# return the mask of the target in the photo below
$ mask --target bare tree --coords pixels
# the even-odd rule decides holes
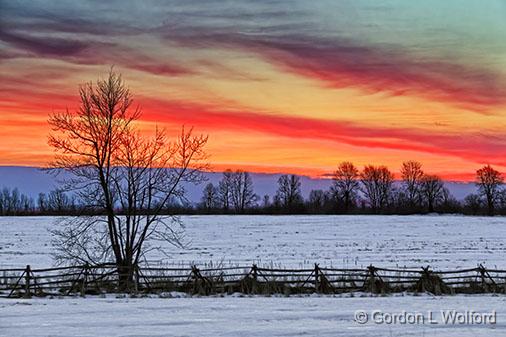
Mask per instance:
[[[169,142],[164,132],[157,129],[153,137],[148,138],[135,129],[134,123],[140,116],[140,108],[132,108],[132,95],[119,75],[111,70],[107,78],[99,80],[95,84],[89,83],[80,87],[80,108],[74,112],[67,111],[51,114],[49,120],[52,130],[48,142],[56,151],[55,160],[50,166],[53,172],[67,172],[72,178],[62,180],[65,190],[73,190],[87,208],[95,210],[105,216],[83,216],[71,218],[63,224],[63,228],[54,232],[58,261],[64,262],[69,260],[96,263],[113,260],[116,265],[122,289],[128,287],[132,280],[134,269],[148,250],[156,248],[149,244],[159,239],[178,246],[182,244],[182,224],[177,217],[166,216],[171,201],[175,198],[184,199],[183,183],[200,183],[203,179],[201,171],[207,168],[203,148],[207,141],[206,136],[192,136],[192,130],[183,129],[174,141]]]
[[[342,200],[344,205],[344,211],[348,212],[354,201],[356,197],[357,192],[359,188],[359,170],[350,162],[342,162],[334,173],[332,178],[334,182],[332,188],[333,192],[339,200]]]
[[[293,211],[297,207],[301,205],[303,201],[300,188],[301,188],[301,183],[299,177],[295,175],[281,175],[278,180],[278,189],[275,198],[279,202],[280,206],[284,208],[288,211]]]
[[[70,199],[65,192],[61,189],[55,189],[50,192],[47,199],[46,209],[57,213],[60,213],[64,211],[68,211],[71,205],[71,201]]]
[[[224,211],[229,211],[232,197],[233,174],[234,173],[230,170],[225,170],[227,171],[223,172],[223,176],[219,183],[218,188],[219,197],[221,205]]]
[[[9,206],[11,210],[15,213],[21,208],[21,198],[18,188],[14,188],[11,192],[10,206],[9,204]]]
[[[265,209],[271,206],[270,196],[266,194],[266,195],[263,196],[262,203],[262,207]]]
[[[24,194],[19,192],[18,188],[9,189],[11,188],[4,187],[0,194],[0,215],[15,215],[23,213],[27,213],[32,210],[34,206],[31,198]]]
[[[422,164],[418,162],[414,161],[407,161],[402,164],[401,171],[401,176],[408,203],[411,208],[418,206],[420,201],[421,191],[421,181],[424,175],[422,168]]]
[[[388,169],[386,166],[378,166],[366,165],[361,174],[362,191],[370,206],[375,213],[383,209],[388,203],[391,196],[393,182],[394,176]]]
[[[312,190],[310,191],[308,201],[308,205],[311,211],[316,212],[320,212],[324,210],[325,206],[328,201],[329,197],[328,198],[328,193],[320,189],[316,190]]]
[[[498,193],[498,198],[497,196],[496,202],[494,208],[498,208],[497,207],[504,211],[506,208],[506,189],[501,189]]]
[[[12,210],[11,192],[10,191],[7,187],[4,187],[1,192],[0,195],[0,215],[10,215]]]
[[[444,200],[445,196],[448,192],[445,190],[443,181],[439,177],[435,175],[424,175],[421,179],[421,192],[426,203],[428,208],[428,212],[434,212],[435,206]]]
[[[44,213],[48,208],[48,203],[46,194],[41,192],[41,193],[38,194],[37,201],[37,207],[40,212]]]
[[[254,193],[253,188],[253,183],[251,178],[250,173],[239,170],[232,174],[231,183],[231,195],[232,203],[236,211],[236,212],[243,213],[247,208],[251,207],[255,204],[259,197]]]
[[[464,205],[465,211],[469,211],[472,213],[471,214],[475,215],[479,213],[482,207],[482,201],[479,195],[477,194],[472,193],[472,194],[467,195],[464,200]]]
[[[208,211],[210,211],[218,207],[219,203],[219,198],[217,189],[211,182],[204,187],[203,191],[203,195],[201,200],[201,204],[204,209]]]
[[[499,195],[499,191],[500,187],[503,183],[503,178],[499,171],[494,169],[489,165],[487,165],[476,171],[476,184],[482,197],[484,197],[487,204],[488,215],[494,215],[494,207],[496,202]]]

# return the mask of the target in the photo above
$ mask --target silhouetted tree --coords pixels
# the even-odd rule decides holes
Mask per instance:
[[[361,173],[362,192],[367,200],[372,210],[375,212],[382,210],[386,207],[390,199],[391,195],[394,176],[388,169],[386,166],[378,166],[366,165]]]
[[[422,164],[418,162],[414,161],[407,161],[402,164],[401,171],[401,175],[403,187],[409,206],[413,208],[419,205],[420,201],[421,191],[422,179],[424,175],[422,168]]]
[[[476,184],[482,197],[484,197],[485,201],[487,205],[488,215],[494,215],[494,206],[497,199],[500,187],[503,183],[503,178],[499,171],[494,169],[489,165],[487,165],[476,171]]]
[[[68,111],[50,114],[49,123],[53,131],[49,137],[49,144],[58,152],[51,166],[55,172],[65,171],[72,177],[63,181],[65,190],[73,190],[87,208],[98,210],[106,216],[86,216],[74,217],[65,222],[64,228],[54,231],[58,259],[62,262],[66,260],[95,263],[113,260],[116,265],[121,287],[126,288],[132,284],[134,268],[144,256],[149,240],[163,240],[175,245],[181,245],[182,228],[179,218],[165,215],[174,198],[184,199],[183,183],[200,183],[203,179],[201,171],[208,167],[203,161],[206,157],[203,149],[208,137],[192,135],[192,130],[185,131],[184,127],[174,142],[168,142],[165,133],[157,129],[152,138],[146,138],[132,125],[140,116],[140,108],[132,108],[132,95],[118,74],[111,71],[106,79],[80,86],[80,107],[74,112]]]
[[[429,212],[434,212],[435,207],[438,202],[442,202],[444,198],[446,193],[443,182],[438,176],[434,175],[424,175],[421,179],[421,193],[427,205]]]
[[[299,177],[295,175],[281,175],[278,180],[278,189],[275,198],[279,203],[281,207],[290,212],[294,211],[299,208],[303,201],[300,188],[301,188],[301,183]]]
[[[443,213],[458,213],[462,212],[462,206],[460,202],[450,193],[449,189],[445,187],[443,190],[443,197],[441,202],[439,208]]]
[[[33,199],[24,194],[21,194],[20,201],[23,213],[26,214],[33,211],[34,209],[34,204]]]
[[[479,214],[482,206],[482,201],[479,195],[473,193],[466,196],[464,200],[464,211],[469,212],[474,215]]]
[[[57,189],[50,192],[48,196],[46,205],[46,209],[54,212],[55,213],[62,213],[65,211],[69,211],[71,207],[71,201],[65,192],[61,189]]]
[[[19,192],[18,188],[9,189],[11,188],[4,187],[0,194],[0,215],[11,215],[26,214],[33,211],[34,206],[31,198],[24,194]]]
[[[224,211],[228,211],[230,208],[232,198],[233,176],[233,172],[230,170],[226,170],[223,174],[222,178],[218,185],[219,201]]]
[[[359,186],[359,170],[350,162],[342,162],[334,173],[332,178],[333,180],[333,184],[332,189],[334,193],[338,200],[342,200],[343,202],[345,212],[348,212],[354,203]]]
[[[506,189],[501,189],[498,193],[498,195],[496,199],[496,203],[494,208],[497,210],[498,209],[500,209],[503,214],[506,209]]]
[[[203,195],[201,200],[201,204],[204,209],[209,212],[213,210],[219,206],[219,196],[217,188],[211,183],[209,183],[204,187],[203,191]]]
[[[46,212],[48,209],[47,201],[47,197],[45,193],[42,192],[38,194],[37,203],[38,210],[42,213]]]
[[[320,189],[316,190],[311,190],[309,194],[308,203],[308,209],[313,212],[319,213],[323,211],[325,208],[326,204],[328,200],[328,196],[326,192]]]
[[[249,173],[244,171],[238,170],[232,174],[231,184],[231,200],[236,212],[243,213],[246,209],[251,207],[255,204],[259,197],[254,193],[253,187],[253,183],[251,177]]]
[[[264,195],[262,203],[262,207],[265,209],[269,208],[271,206],[270,197],[270,196],[266,194],[267,195]]]
[[[17,212],[21,207],[20,193],[18,189],[19,188],[14,188],[11,192],[11,198],[10,209],[15,212]]]

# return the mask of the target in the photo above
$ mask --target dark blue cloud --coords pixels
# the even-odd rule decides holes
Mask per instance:
[[[148,35],[152,38],[186,47],[205,49],[215,47],[237,49],[262,57],[285,70],[320,80],[326,86],[337,88],[354,86],[368,92],[385,92],[392,95],[417,95],[458,105],[485,113],[491,107],[506,104],[506,82],[504,75],[479,62],[465,62],[450,55],[442,56],[418,53],[425,46],[414,43],[409,47],[401,44],[378,42],[364,38],[364,30],[373,37],[376,22],[366,22],[355,32],[346,26],[352,16],[364,11],[381,13],[382,17],[388,16],[392,6],[365,5],[360,2],[339,2],[333,6],[327,4],[331,17],[340,22],[336,25],[320,22],[322,12],[311,11],[311,4],[300,1],[211,1],[131,1],[27,2],[0,2],[1,14],[0,39],[14,49],[1,57],[11,57],[21,50],[39,56],[64,58],[70,62],[100,64],[118,64],[153,73],[172,75],[194,73],[196,65],[186,65],[184,60],[166,59],[160,64],[145,51],[130,46],[130,42]],[[112,37],[115,43],[108,42]]]

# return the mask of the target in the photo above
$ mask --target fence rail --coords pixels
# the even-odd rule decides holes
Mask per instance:
[[[488,269],[481,265],[470,269],[434,271],[429,266],[418,269],[403,269],[379,268],[372,265],[364,269],[349,269],[321,267],[316,263],[312,269],[274,268],[265,268],[254,265],[248,266],[205,268],[200,269],[196,266],[185,268],[169,268],[136,266],[131,270],[119,269],[113,263],[99,265],[84,265],[54,268],[32,269],[30,265],[25,268],[0,269],[0,297],[23,297],[57,295],[96,294],[116,292],[151,293],[176,291],[204,295],[238,292],[248,294],[287,294],[314,293],[331,294],[351,292],[391,293],[400,292],[427,292],[435,294],[478,293],[506,293],[506,270]]]

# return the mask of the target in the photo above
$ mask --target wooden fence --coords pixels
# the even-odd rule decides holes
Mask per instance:
[[[302,269],[266,268],[255,265],[247,266],[199,268],[195,266],[188,268],[172,268],[136,267],[128,285],[119,288],[120,280],[115,264],[104,264],[95,266],[87,265],[39,269],[33,269],[29,266],[18,269],[0,269],[0,297],[23,297],[57,295],[73,295],[98,294],[116,292],[145,293],[156,293],[176,291],[194,294],[206,295],[238,292],[248,294],[290,294],[313,293],[331,294],[355,292],[369,292],[379,294],[402,292],[428,292],[434,294],[477,293],[506,293],[506,270],[488,269],[481,265],[475,268],[450,271],[436,271],[426,267],[418,269],[400,269],[378,268],[371,265],[365,269],[345,269],[321,267],[316,263],[312,269]]]

